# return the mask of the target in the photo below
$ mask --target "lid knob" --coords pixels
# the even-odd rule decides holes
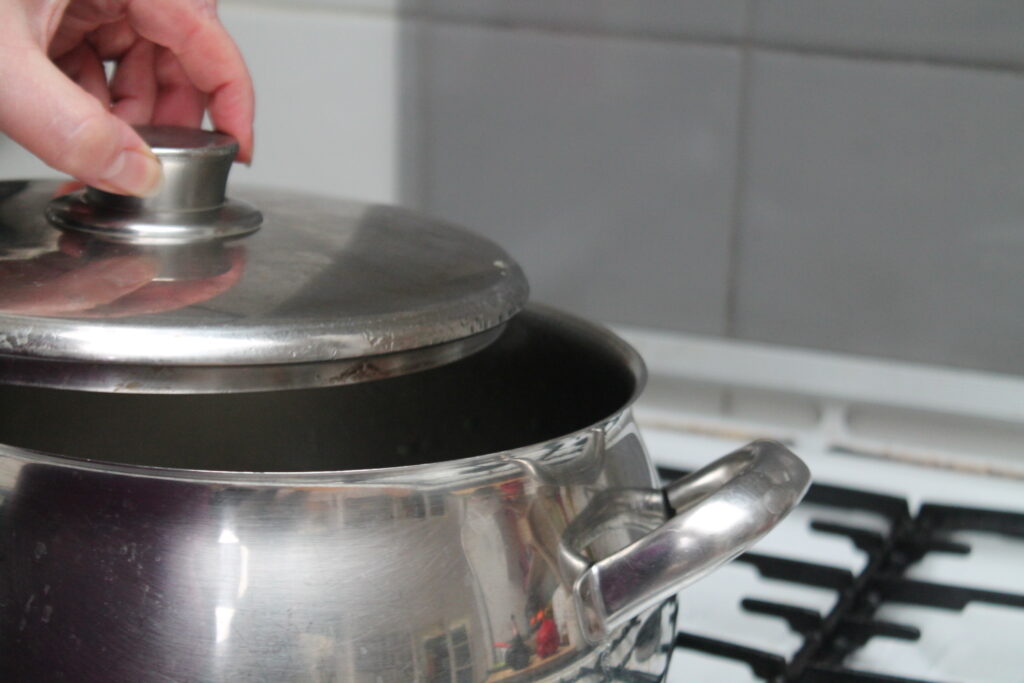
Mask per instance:
[[[61,230],[82,233],[106,242],[143,245],[181,245],[240,237],[257,230],[262,220],[260,212],[250,204],[226,198],[225,192],[228,175],[238,150],[237,141],[225,134],[203,130],[166,126],[138,126],[137,130],[163,165],[163,183],[155,195],[143,198],[114,194],[93,187],[53,200],[47,208],[47,219]]]
[[[86,196],[91,202],[113,206],[119,206],[128,211],[167,211],[176,212],[219,208],[224,203],[227,178],[238,150],[238,143],[228,135],[209,131],[166,126],[143,126],[136,129],[160,160],[163,168],[163,181],[156,195],[143,198],[126,196],[110,193],[91,187],[86,190]]]

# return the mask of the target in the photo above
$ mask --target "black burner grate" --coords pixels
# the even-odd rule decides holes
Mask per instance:
[[[813,520],[810,526],[818,532],[845,536],[869,558],[863,570],[856,574],[839,567],[749,552],[736,559],[754,566],[762,577],[838,591],[838,599],[828,615],[809,608],[749,598],[740,603],[744,611],[783,619],[791,630],[803,638],[803,645],[788,659],[777,654],[721,640],[684,632],[677,634],[676,646],[746,663],[757,678],[772,683],[945,683],[851,670],[842,665],[850,655],[876,636],[918,641],[922,632],[913,625],[878,620],[873,616],[883,603],[904,603],[956,611],[975,601],[1024,609],[1024,595],[914,580],[904,576],[906,570],[931,552],[970,554],[971,546],[950,540],[947,535],[957,531],[984,531],[1024,539],[1024,514],[930,504],[923,504],[916,516],[911,516],[906,499],[823,484],[813,484],[804,502],[841,510],[868,512],[883,516],[888,522],[888,532],[822,520]],[[682,471],[659,467],[660,476],[669,481],[686,474]]]

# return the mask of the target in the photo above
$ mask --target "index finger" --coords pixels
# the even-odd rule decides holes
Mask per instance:
[[[254,93],[251,79],[238,47],[219,21],[214,0],[133,0],[128,7],[129,22],[141,36],[170,50],[177,58],[192,83],[209,97],[208,108],[215,128],[236,137],[240,144],[239,160],[246,162],[251,161],[253,146]]]

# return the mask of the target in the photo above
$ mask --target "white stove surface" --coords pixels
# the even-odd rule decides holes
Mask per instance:
[[[621,332],[644,354],[651,374],[650,386],[635,410],[651,454],[657,465],[693,470],[760,436],[782,439],[809,464],[816,482],[906,498],[912,514],[924,502],[1024,512],[1024,379],[818,354],[629,330]],[[921,639],[908,641],[876,636],[843,663],[848,668],[930,681],[995,682],[1024,681],[1024,650],[1019,646],[1024,629],[1024,609],[971,603],[961,612],[886,602],[875,618],[919,627]],[[734,562],[687,589],[680,597],[680,630],[790,657],[804,642],[782,619],[746,612],[739,603],[747,597],[811,608],[825,616],[837,601],[838,592],[760,577],[753,565]],[[951,536],[972,546],[968,556],[931,552],[906,572],[907,578],[1024,594],[1024,543],[992,533],[959,532]],[[883,516],[804,503],[754,548],[754,552],[824,564],[860,572],[869,560],[849,539],[810,529],[812,518],[885,531],[889,524]],[[744,663],[677,648],[668,682],[741,683],[762,681]],[[754,375],[753,385],[739,381]]]
[[[917,643],[877,637],[847,661],[849,668],[940,681],[1021,682],[1024,657],[1019,644],[1024,630],[1024,610],[971,603],[962,613],[909,605],[889,605],[879,609],[878,618],[918,626],[923,634]],[[751,564],[731,563],[688,589],[681,596],[679,623],[688,632],[729,641],[790,657],[804,642],[779,619],[744,612],[739,603],[745,598],[757,598],[811,608],[825,615],[834,605],[838,595],[833,591],[762,578]],[[1024,511],[1024,482],[883,462],[864,463],[863,458],[817,452],[794,447],[813,469],[815,481],[907,497],[913,509],[922,501]],[[994,534],[962,533],[955,536],[973,546],[970,556],[931,553],[906,575],[921,580],[1024,593],[1024,543],[1006,541]],[[812,531],[810,519],[827,519],[867,527],[887,527],[886,520],[864,513],[850,514],[822,506],[803,504],[755,547],[756,552],[831,565],[859,572],[867,563],[867,555],[842,538]],[[690,435],[647,426],[644,438],[657,464],[692,470],[741,445],[743,441]],[[690,682],[752,683],[759,681],[744,664],[679,648],[674,654],[669,683]]]

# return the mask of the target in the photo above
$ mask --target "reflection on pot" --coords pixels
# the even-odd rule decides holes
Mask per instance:
[[[49,224],[39,209],[47,186],[31,187],[26,182],[0,182],[0,228],[9,246],[0,256],[0,312],[47,317],[116,318],[172,311],[209,300],[231,289],[242,276],[245,264],[245,246],[214,240],[191,244],[173,245],[121,244],[74,232],[61,232]],[[64,184],[47,196],[61,195],[78,188],[73,184]]]
[[[537,478],[512,463],[445,485],[433,479],[372,486],[220,486],[158,478],[118,477],[105,472],[35,464],[1,470],[0,549],[9,581],[0,586],[0,636],[15,655],[0,662],[4,680],[46,680],[59,651],[59,669],[81,681],[146,681],[166,675],[179,680],[247,680],[265,675],[274,680],[455,683],[538,681],[575,667],[626,664],[658,676],[667,664],[663,655],[640,662],[630,649],[617,653],[585,643],[572,597],[572,581],[559,562],[566,529],[606,480],[637,487],[649,481],[649,470],[628,420],[607,446],[599,436],[562,442],[531,460],[539,464],[598,459],[589,484],[562,485]],[[600,558],[640,535],[631,525],[606,524],[605,533],[578,552]],[[117,651],[114,665],[96,653]]]

